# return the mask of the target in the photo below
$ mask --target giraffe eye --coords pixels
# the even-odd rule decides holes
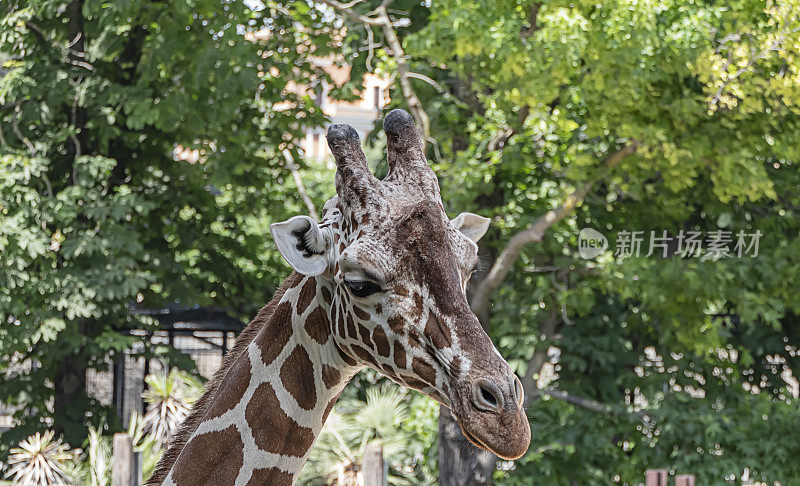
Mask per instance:
[[[352,293],[357,297],[364,298],[376,293],[382,290],[379,285],[373,282],[369,281],[346,281],[345,283]]]

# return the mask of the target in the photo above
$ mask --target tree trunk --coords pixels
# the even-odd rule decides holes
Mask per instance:
[[[477,448],[470,443],[462,433],[461,429],[447,407],[440,406],[439,415],[439,484],[443,486],[464,486],[485,485],[490,483],[497,459],[495,455]]]
[[[85,403],[86,375],[86,366],[77,349],[75,353],[67,354],[58,362],[58,368],[54,381],[53,405],[54,409],[54,422],[53,427],[57,434],[64,434],[65,439],[71,444],[78,444],[85,438],[85,432],[82,425],[84,414],[82,407]]]

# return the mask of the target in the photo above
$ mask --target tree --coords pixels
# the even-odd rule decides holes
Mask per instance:
[[[15,428],[3,436],[0,454],[34,430],[52,425],[70,444],[82,443],[88,423],[98,425],[110,412],[85,393],[86,368],[104,369],[133,342],[119,331],[134,327],[152,329],[153,324],[127,312],[132,303],[153,307],[165,304],[220,305],[235,315],[251,315],[277,285],[285,268],[266,235],[269,222],[304,210],[286,169],[285,153],[299,161],[297,142],[307,125],[321,125],[324,118],[311,99],[287,90],[287,84],[315,85],[327,76],[307,60],[308,54],[326,56],[333,46],[330,37],[338,35],[317,12],[304,4],[270,5],[255,12],[241,2],[216,1],[124,2],[36,0],[3,2],[0,8],[0,50],[6,58],[0,85],[0,297],[0,375],[0,401],[18,409]]]
[[[797,317],[795,225],[799,122],[797,49],[800,29],[797,2],[739,1],[725,4],[597,2],[455,2],[433,2],[428,9],[396,1],[386,22],[387,3],[362,2],[345,10],[337,2],[327,1],[350,25],[384,30],[373,34],[380,69],[409,80],[414,98],[402,87],[393,99],[412,108],[417,97],[430,125],[429,156],[438,166],[446,206],[454,211],[477,204],[495,221],[482,249],[490,263],[473,291],[473,308],[525,381],[534,431],[531,453],[499,477],[525,484],[532,475],[563,484],[638,480],[647,466],[670,467],[699,474],[701,482],[715,482],[750,468],[766,480],[790,481],[798,476],[789,459],[798,446],[792,438],[758,443],[750,432],[776,438],[777,430],[793,422],[798,400],[782,376],[797,376]],[[668,232],[673,254],[681,231],[730,232],[732,250],[738,233],[764,233],[758,257],[694,258],[647,256],[627,258],[609,251],[592,260],[581,259],[576,248],[581,227],[595,228],[610,237],[610,249],[624,244],[613,235],[626,230],[658,235]],[[546,363],[556,371],[548,384],[540,377]],[[464,477],[463,471],[440,470],[441,478]],[[480,470],[474,457],[455,466]],[[396,48],[387,26],[398,36],[402,50]]]

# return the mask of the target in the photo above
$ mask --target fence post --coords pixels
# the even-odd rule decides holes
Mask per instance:
[[[125,433],[116,433],[113,437],[113,454],[112,477],[112,486],[139,486],[142,484],[141,455],[133,452],[133,446],[131,437]]]
[[[362,467],[363,481],[363,486],[385,486],[383,453],[381,445],[373,442],[366,445],[363,460]]]
[[[344,465],[342,462],[339,462],[336,469],[337,473],[337,486],[345,486],[345,482]]]
[[[668,482],[668,471],[664,469],[652,469],[646,471],[646,486],[667,486]]]
[[[695,476],[691,474],[680,475],[676,476],[675,481],[675,486],[695,486]]]

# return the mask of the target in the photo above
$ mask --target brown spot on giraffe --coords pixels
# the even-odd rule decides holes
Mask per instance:
[[[370,314],[356,305],[357,306],[353,306],[353,311],[356,316],[357,317],[363,321],[369,321],[371,317]]]
[[[435,368],[428,363],[424,361],[418,357],[414,357],[412,361],[412,369],[416,376],[422,380],[430,385],[435,386],[436,382],[436,372]]]
[[[230,478],[235,478],[243,464],[243,450],[244,446],[238,431],[233,425],[224,430],[196,436],[186,444],[181,453],[182,462],[177,463],[172,475],[174,482],[179,485],[224,484],[232,482]],[[222,456],[226,456],[226,461],[217,461]],[[199,464],[205,467],[195,467]]]
[[[302,288],[298,297],[296,311],[296,315],[301,316],[315,298],[317,289],[316,288],[316,280],[313,278],[308,278]]]
[[[338,348],[341,356],[341,359],[349,366],[353,367],[358,365],[358,362],[353,358],[352,354],[349,354],[337,346],[337,350]]]
[[[357,326],[359,334],[360,341],[368,347],[371,348],[374,346],[370,336],[370,332],[364,325],[358,324]]]
[[[461,358],[458,356],[454,356],[454,357],[450,365],[450,374],[456,376],[458,376],[461,372]]]
[[[393,289],[394,294],[399,297],[406,297],[410,296],[409,291],[406,287],[402,286],[395,286]]]
[[[394,315],[387,320],[390,330],[396,334],[401,334],[405,328],[406,322],[402,316],[398,315]]]
[[[423,313],[424,305],[423,298],[421,294],[414,292],[413,299],[414,307],[412,311],[413,315],[420,315]]]
[[[309,315],[304,326],[306,331],[310,337],[323,346],[327,342],[330,334],[328,327],[329,324],[326,318],[324,311],[321,306],[317,306]]]
[[[354,354],[360,358],[364,363],[371,364],[375,364],[375,361],[373,357],[367,350],[360,346],[356,344],[351,344],[350,347]]]
[[[449,329],[441,323],[441,321],[431,312],[426,323],[425,334],[431,341],[434,346],[438,349],[443,349],[452,345],[452,340]]]
[[[346,329],[345,319],[343,314],[341,312],[338,314],[337,325],[337,330],[339,335],[342,336],[347,336]]]
[[[332,296],[330,291],[327,286],[323,286],[321,290],[322,295],[323,299],[326,304],[330,305],[332,300],[331,301]]]
[[[347,324],[347,336],[351,338],[352,339],[358,339],[357,331],[355,325],[353,318],[350,314],[347,314],[346,318]]]
[[[288,473],[280,470],[278,468],[272,467],[273,468],[256,469],[247,484],[247,486],[262,486],[266,485],[275,486],[291,486],[293,482],[293,474]]]
[[[405,369],[407,365],[406,358],[406,352],[405,348],[400,341],[394,341],[394,359],[396,367],[401,370]]]
[[[269,364],[274,361],[289,341],[292,334],[292,329],[290,325],[277,326],[274,333],[264,337],[258,343],[261,353],[262,360],[265,364]],[[283,302],[277,306],[271,318],[277,321],[286,323],[291,322],[292,314],[292,305],[288,302]]]
[[[297,402],[300,407],[306,410],[312,410],[316,403],[316,392],[313,380],[309,381],[302,381],[292,378],[300,374],[313,374],[313,364],[307,352],[303,346],[298,344],[286,359],[281,368],[280,377],[284,385],[287,390]]]
[[[408,375],[400,375],[400,379],[404,382],[410,387],[416,389],[421,390],[427,387],[428,385],[427,383],[412,376]]]
[[[341,380],[341,374],[337,369],[326,364],[324,364],[322,370],[322,378],[327,388],[332,388],[338,384]]]
[[[315,437],[311,429],[297,425],[283,410],[271,384],[266,382],[257,387],[252,398],[245,411],[245,418],[250,426],[257,446],[267,452],[298,457],[302,457],[312,444]]]
[[[423,347],[422,341],[417,330],[414,328],[409,328],[407,334],[407,338],[408,344],[410,348],[418,348]]]
[[[231,380],[224,380],[219,387],[219,393],[215,394],[213,399],[208,408],[207,417],[212,418],[217,417],[234,408],[241,400],[249,385],[251,374],[250,360],[248,355],[244,354],[239,356],[229,372],[231,375]]]
[[[375,343],[375,347],[379,355],[383,357],[389,357],[391,349],[390,344],[385,332],[382,327],[382,326],[378,325],[373,329],[372,340]]]

